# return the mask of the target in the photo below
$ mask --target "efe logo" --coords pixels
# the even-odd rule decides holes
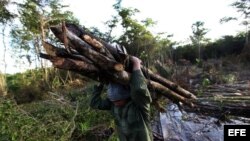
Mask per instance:
[[[228,136],[246,136],[246,129],[228,129]]]
[[[232,141],[232,139],[234,140],[239,139],[241,141],[249,141],[250,133],[250,125],[224,125],[224,141]]]

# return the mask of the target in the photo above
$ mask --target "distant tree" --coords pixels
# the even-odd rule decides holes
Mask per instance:
[[[175,61],[177,61],[181,59],[185,59],[191,61],[189,62],[195,63],[196,60],[198,56],[198,52],[197,47],[194,46],[190,44],[186,44],[188,45],[180,46],[179,46],[175,49],[174,54]]]
[[[129,53],[133,55],[146,55],[145,52],[145,50],[151,50],[155,41],[153,35],[146,29],[146,25],[143,25],[136,20],[132,18],[133,15],[139,11],[136,9],[135,9],[124,8],[119,11],[119,15],[121,19],[121,24],[123,28],[124,31],[122,35],[117,40],[118,44],[125,46],[128,50]]]
[[[244,25],[246,27],[245,34],[245,47],[249,47],[250,50],[250,46],[249,44],[250,40],[249,35],[250,37],[249,33],[250,32],[249,29],[250,20],[249,22],[250,16],[250,1],[248,0],[237,0],[237,1],[231,4],[231,6],[235,8],[240,15],[239,17],[225,17],[220,20],[221,23],[228,22],[232,20],[239,20],[243,26]]]
[[[176,47],[177,43],[171,40],[171,37],[174,35],[170,35],[166,33],[158,33],[156,37],[155,38],[157,43],[154,48],[154,52],[150,53],[155,56],[155,59],[157,59],[161,61],[163,63],[169,59],[174,60],[174,56],[173,51],[174,51],[174,47],[175,45]]]
[[[111,20],[109,20],[106,22],[105,23],[108,27],[109,29],[106,34],[104,38],[105,38],[106,41],[110,42],[115,39],[114,38],[113,36],[112,38],[112,33],[114,28],[116,28],[119,21],[118,18],[119,20],[118,16],[113,16]]]
[[[114,7],[118,14],[112,18],[114,19],[108,24],[111,28],[116,27],[120,24],[122,28],[123,32],[122,33],[119,37],[115,37],[113,41],[120,45],[125,47],[127,50],[129,54],[137,56],[148,61],[143,61],[146,62],[152,62],[157,58],[162,58],[166,57],[166,58],[170,56],[170,50],[171,46],[175,43],[170,40],[168,35],[160,33],[156,35],[153,35],[148,29],[148,28],[153,26],[157,23],[150,18],[146,18],[145,20],[139,21],[133,18],[135,14],[136,14],[140,11],[137,9],[129,8],[125,8],[121,7],[121,0],[118,0]]]
[[[197,47],[198,47],[198,58],[201,59],[201,48],[202,44],[206,43],[207,41],[208,43],[208,39],[206,38],[205,37],[206,33],[207,35],[208,29],[204,28],[204,22],[200,21],[195,22],[194,25],[193,23],[191,27],[192,29],[193,35],[191,36],[190,37],[191,40],[193,45]]]

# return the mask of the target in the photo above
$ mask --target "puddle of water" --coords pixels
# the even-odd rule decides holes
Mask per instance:
[[[176,104],[170,104],[168,105],[167,106],[167,113],[160,113],[160,121],[162,129],[163,137],[165,141],[223,141],[223,125],[226,124],[246,124],[241,118],[235,119],[233,119],[230,123],[226,123],[218,124],[218,119],[211,117],[198,115],[194,113],[189,113],[181,112]]]

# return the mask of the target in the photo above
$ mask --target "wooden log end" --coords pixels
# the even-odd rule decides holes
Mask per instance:
[[[124,69],[124,68],[123,64],[119,63],[118,63],[114,65],[114,70],[118,71],[119,72],[123,71]]]
[[[89,35],[84,35],[83,34],[82,39],[88,43],[93,47],[99,49],[103,48],[103,44],[95,39],[91,38]]]
[[[181,102],[180,100],[180,105],[183,106],[183,104],[186,105],[191,108],[195,108],[196,106],[193,102],[186,99],[186,100]]]
[[[195,105],[191,102],[189,105],[191,108],[195,108]]]
[[[44,41],[42,43],[46,53],[49,55],[54,56],[56,56],[56,52],[54,47],[50,44]]]
[[[196,100],[197,100],[197,97],[195,95],[191,95],[191,97],[189,98]]]
[[[55,25],[57,26],[50,26],[50,29],[55,35],[60,34],[63,32],[60,30],[61,26],[59,25]]]

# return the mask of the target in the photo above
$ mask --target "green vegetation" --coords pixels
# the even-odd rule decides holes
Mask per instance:
[[[21,74],[9,75],[7,78],[8,89],[11,90],[7,97],[0,97],[0,140],[66,140],[85,140],[90,137],[94,140],[107,137],[111,135],[113,131],[113,123],[109,113],[104,111],[98,111],[92,110],[89,106],[93,82],[86,85],[81,81],[81,84],[77,84],[78,88],[72,86],[77,82],[68,81],[64,86],[63,84],[59,87],[48,90],[44,89],[41,87],[37,87],[43,81],[38,81],[40,78],[39,73],[42,74],[43,70],[31,70]],[[37,96],[35,100],[25,101],[26,99],[30,99],[30,94]],[[17,104],[15,97],[20,94],[23,96],[19,97],[19,104]],[[56,76],[62,76],[64,72],[62,70],[61,74],[56,74]],[[38,74],[30,77],[31,73]],[[14,96],[14,99],[9,97]],[[50,77],[56,77],[51,75]],[[71,88],[67,87],[71,85]]]
[[[6,8],[8,4],[9,6],[10,2],[9,0],[1,0],[0,5],[0,24],[6,24],[14,19],[16,15],[12,13]]]
[[[116,140],[116,134],[111,134],[114,128],[114,124],[112,118],[108,112],[92,110],[88,104],[91,96],[92,86],[96,83],[77,74],[67,72],[55,69],[44,69],[48,67],[39,57],[39,53],[43,51],[42,44],[42,39],[47,39],[51,42],[57,41],[49,32],[49,26],[65,21],[78,23],[72,12],[64,9],[67,6],[60,4],[61,0],[24,0],[19,3],[15,3],[11,0],[0,0],[0,28],[2,32],[4,51],[6,51],[6,46],[4,41],[6,36],[6,26],[10,29],[11,46],[15,59],[18,60],[18,64],[35,64],[37,69],[11,75],[0,73],[0,141],[11,140],[11,141],[20,140],[36,140],[40,141],[61,140]],[[188,67],[184,66],[187,69],[178,69],[175,64],[181,60],[185,60],[202,72],[198,90],[198,94],[202,95],[207,86],[217,83],[233,83],[237,78],[237,74],[229,73],[218,67],[220,65],[230,68],[234,64],[239,63],[249,64],[250,55],[245,53],[249,52],[249,31],[247,30],[235,36],[225,36],[213,42],[206,38],[207,29],[204,27],[205,23],[201,21],[194,22],[190,27],[193,31],[193,35],[190,35],[191,44],[181,45],[177,42],[171,40],[172,35],[165,33],[159,33],[155,35],[149,31],[149,27],[156,25],[152,19],[148,18],[142,21],[138,21],[133,17],[140,11],[137,9],[121,7],[120,0],[114,6],[116,13],[106,24],[108,28],[106,32],[101,32],[96,28],[90,27],[91,32],[97,36],[109,42],[118,44],[125,47],[131,55],[135,55],[141,58],[146,65],[153,70],[158,70],[159,73],[172,80],[176,80],[181,85],[185,86],[188,82],[183,83],[175,78],[179,77],[184,78],[189,76]],[[249,18],[249,1],[242,0],[231,5],[244,15],[243,25],[248,26],[245,20]],[[117,27],[122,27],[123,34],[119,36],[112,36],[112,31]],[[207,62],[214,59],[222,61],[218,66],[214,63],[206,66]],[[18,9],[15,14],[7,8],[11,5]],[[16,20],[20,24],[8,24]],[[5,55],[4,58],[4,65],[6,66]],[[235,18],[229,17],[226,21]],[[23,63],[19,61],[26,59]],[[179,75],[177,71],[181,72]]]

